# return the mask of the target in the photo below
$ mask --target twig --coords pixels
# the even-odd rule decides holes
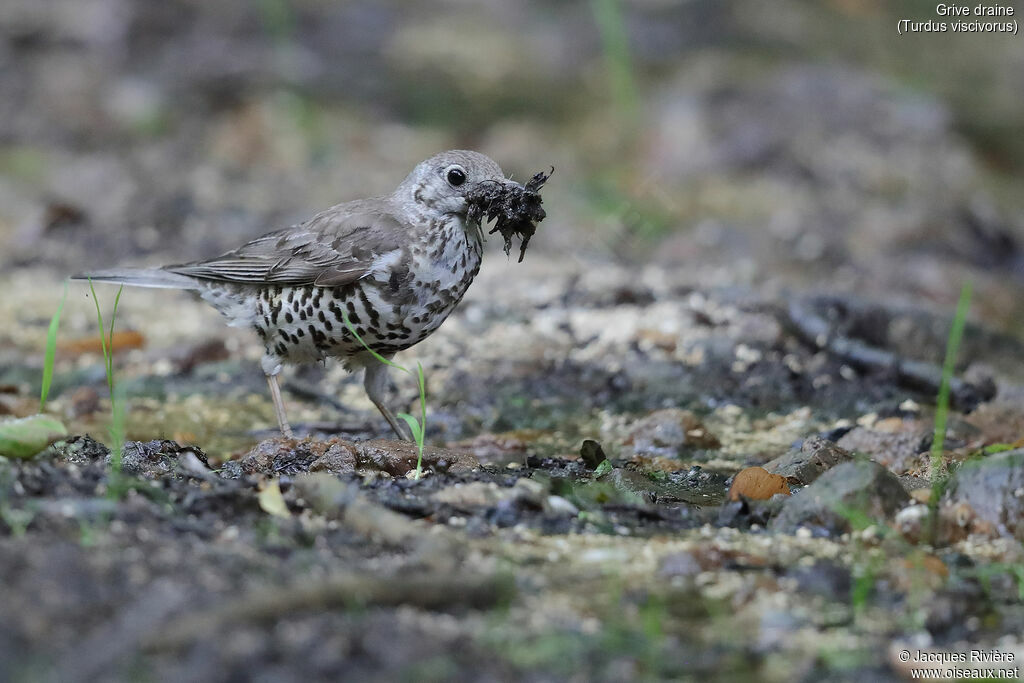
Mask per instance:
[[[434,576],[405,575],[384,577],[348,574],[341,574],[319,581],[282,588],[265,588],[206,610],[191,612],[172,620],[165,627],[143,640],[143,648],[150,651],[168,651],[180,649],[197,640],[213,636],[234,624],[272,621],[297,613],[367,605],[384,606],[411,605],[422,609],[435,610],[455,607],[488,608],[511,599],[514,591],[514,584],[507,577],[491,576],[460,577],[449,574]]]
[[[895,353],[837,333],[825,318],[800,301],[792,301],[788,309],[788,319],[799,336],[806,342],[859,369],[892,372],[901,385],[927,393],[938,393],[943,381],[943,369],[935,364],[903,358]],[[991,398],[991,392],[956,377],[950,377],[949,384],[951,404],[959,410],[970,411],[982,402]]]

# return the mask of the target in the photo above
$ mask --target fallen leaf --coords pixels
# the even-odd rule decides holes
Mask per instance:
[[[737,501],[741,496],[753,500],[766,500],[777,494],[791,495],[786,478],[780,475],[770,473],[761,467],[749,467],[739,472],[734,478],[728,494],[728,500]]]
[[[67,430],[61,421],[53,417],[40,414],[18,419],[11,419],[0,422],[0,455],[10,458],[29,459],[41,452],[54,442],[67,435]]]
[[[108,348],[112,348],[115,352],[120,350],[144,348],[146,341],[145,337],[139,332],[131,330],[115,332],[111,337],[107,338]],[[89,337],[69,340],[58,345],[58,349],[64,352],[73,354],[96,353],[103,353],[100,339],[96,336]]]
[[[285,518],[290,518],[291,514],[287,507],[281,492],[278,480],[274,479],[266,484],[258,493],[258,503],[263,511],[273,516]]]

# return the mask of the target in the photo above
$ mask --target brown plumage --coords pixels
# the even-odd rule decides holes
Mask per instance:
[[[523,186],[505,179],[499,166],[483,154],[458,150],[441,153],[419,164],[391,195],[339,204],[320,213],[304,223],[264,235],[235,250],[209,260],[150,269],[118,269],[75,276],[80,279],[144,286],[195,290],[226,317],[229,325],[253,327],[267,348],[261,363],[269,384],[282,434],[291,436],[277,378],[284,364],[340,358],[350,370],[366,367],[364,384],[367,394],[399,436],[406,436],[405,429],[383,402],[388,368],[374,359],[351,335],[344,322],[346,315],[362,339],[377,352],[388,358],[424,339],[441,325],[461,299],[480,268],[483,240],[479,217],[466,218],[482,183],[492,187],[496,182],[523,192]]]

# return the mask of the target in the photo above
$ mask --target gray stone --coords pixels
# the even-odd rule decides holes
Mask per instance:
[[[1017,449],[966,462],[955,472],[943,503],[953,505],[966,502],[978,518],[994,525],[997,532],[1002,535],[1010,535],[1024,541],[1024,449]]]
[[[931,430],[924,429],[902,432],[890,432],[858,426],[842,437],[838,442],[839,446],[849,451],[865,454],[894,472],[901,474],[916,468],[926,460],[922,455],[928,448],[927,440]]]
[[[126,442],[122,449],[120,465],[122,472],[148,479],[157,479],[169,476],[181,476],[178,470],[179,458],[189,454],[198,460],[201,465],[207,465],[205,454],[198,448],[180,445],[171,440],[152,440],[147,442],[131,441]],[[114,455],[110,454],[105,458],[108,464],[112,463]]]
[[[817,436],[812,436],[805,439],[800,449],[785,454],[764,465],[764,470],[786,477],[790,484],[809,485],[828,470],[852,458],[851,453],[833,442]]]
[[[814,483],[787,500],[778,516],[771,521],[770,527],[773,531],[791,533],[802,527],[827,534],[840,534],[851,530],[853,521],[863,516],[873,519],[887,519],[893,515],[911,499],[895,476],[883,467],[873,462],[864,460],[844,463],[829,470],[819,477]]]
[[[655,411],[633,424],[628,441],[636,454],[659,455],[673,457],[681,455],[688,449],[716,449],[720,447],[720,443],[716,436],[708,431],[700,420],[690,411],[674,408]]]

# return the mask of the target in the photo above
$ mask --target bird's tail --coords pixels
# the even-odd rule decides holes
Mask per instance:
[[[159,268],[119,268],[72,275],[71,280],[90,280],[94,282],[100,282],[142,287],[174,289],[199,289],[199,283],[195,278],[170,272]]]

